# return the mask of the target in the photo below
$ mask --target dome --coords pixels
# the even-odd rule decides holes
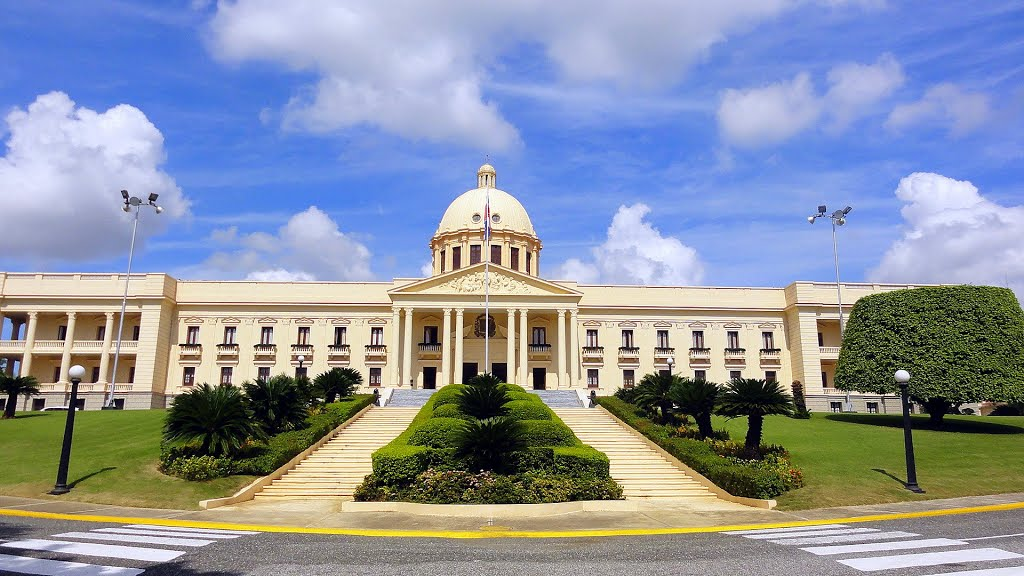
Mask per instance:
[[[497,188],[482,186],[463,193],[452,202],[445,211],[435,235],[454,232],[461,230],[483,230],[483,219],[488,193],[490,201],[490,209],[492,230],[515,232],[533,237],[537,237],[532,223],[525,209],[519,201],[509,194]],[[478,184],[494,182],[494,168],[485,163],[478,172]]]

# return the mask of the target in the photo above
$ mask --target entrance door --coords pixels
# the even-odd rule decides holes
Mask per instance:
[[[546,368],[533,368],[533,389],[538,390],[546,390]]]
[[[462,382],[467,383],[474,377],[478,374],[478,363],[463,363],[463,375]]]
[[[500,379],[501,382],[508,382],[507,363],[492,363],[492,374]]]
[[[436,389],[437,367],[423,367],[423,389]]]

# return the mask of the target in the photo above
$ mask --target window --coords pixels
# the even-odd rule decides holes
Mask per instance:
[[[830,407],[831,411],[835,413],[839,413],[842,412],[842,403],[840,402],[830,402]]]
[[[519,270],[519,248],[513,247],[510,250],[510,267],[515,270]]]
[[[490,262],[494,264],[501,265],[502,257],[502,245],[491,245],[490,252]]]
[[[185,386],[191,386],[195,384],[195,367],[184,367],[182,385]]]
[[[347,327],[340,326],[334,328],[334,345],[339,346],[347,344]]]
[[[305,326],[298,327],[297,342],[298,345],[309,345],[310,327]]]
[[[706,380],[706,370],[695,370],[694,373],[694,380]]]
[[[635,379],[635,372],[631,369],[623,370],[623,388],[634,388]]]
[[[440,254],[440,272],[443,273],[446,271],[446,251],[441,249]]]
[[[199,326],[188,326],[187,331],[186,344],[194,345],[199,343]]]
[[[91,382],[95,383],[99,382],[100,374],[100,369],[97,365],[97,367],[93,367],[92,371],[92,375]]]
[[[737,370],[732,370],[734,371],[730,371],[730,380],[737,380],[742,378],[742,374],[741,371]]]
[[[369,368],[369,386],[376,387],[381,386],[381,377],[382,369],[378,367],[376,368]]]
[[[128,378],[128,383],[134,383],[135,377],[136,369],[133,365],[132,367],[129,367]]]
[[[383,327],[371,327],[371,332],[370,345],[384,345]]]
[[[106,328],[105,326],[100,326],[98,327],[97,328],[96,337],[95,339],[99,341],[105,340],[105,336]]]
[[[304,379],[308,378],[308,368],[304,366],[302,367],[296,367],[295,374],[295,379]]]
[[[224,328],[223,344],[236,344],[236,337],[237,327],[233,326],[228,326]]]
[[[766,382],[776,382],[777,380],[777,372],[775,371],[765,371],[765,378]]]
[[[438,326],[424,326],[423,343],[428,344],[438,344]]]
[[[868,413],[873,414],[877,414],[878,412],[878,403],[876,402],[868,402],[866,403],[867,411]]]
[[[819,332],[817,333],[818,345],[819,347],[823,347],[824,345],[823,333]]]
[[[138,325],[134,325],[132,331],[132,340],[134,341],[138,341],[140,337],[140,326]]]
[[[775,349],[774,336],[773,332],[767,331],[762,333],[762,347],[765,349]]]
[[[56,383],[60,381],[60,376],[61,370],[59,366],[58,366],[54,368],[52,382]]]
[[[669,339],[669,335],[668,330],[657,330],[657,348],[670,348]]]
[[[822,386],[825,388],[829,387],[828,384],[828,373],[823,371],[821,373]]]
[[[481,262],[481,245],[470,245],[470,265],[476,264]]]
[[[45,405],[45,399],[41,398],[34,398],[32,401],[32,411],[39,411],[44,409]]]
[[[67,334],[67,325],[60,325],[57,329],[57,340],[62,341],[66,340]]]
[[[727,331],[727,348],[734,349],[740,348],[739,334],[738,331]]]
[[[528,251],[527,250],[526,257],[526,268],[525,272],[530,273],[532,273],[532,252]]]
[[[599,388],[599,369],[587,369],[587,384],[588,388]]]
[[[266,382],[270,379],[270,375],[271,367],[258,367],[258,371],[257,380]]]
[[[220,385],[232,385],[233,367],[221,367],[220,376]]]
[[[701,349],[705,348],[704,343],[704,332],[701,330],[693,330],[692,333],[692,347],[697,349]]]
[[[461,251],[461,247],[456,246],[452,248],[452,270],[456,270],[460,269],[462,264]]]
[[[586,347],[599,347],[598,330],[594,329],[587,329],[586,334]]]
[[[546,344],[546,329],[543,327],[534,327],[532,330],[532,335],[531,344],[541,345]]]
[[[626,348],[630,348],[634,347],[633,330],[629,329],[623,329],[621,335],[622,347]]]
[[[269,345],[273,344],[273,327],[267,326],[263,326],[261,329],[260,345]]]

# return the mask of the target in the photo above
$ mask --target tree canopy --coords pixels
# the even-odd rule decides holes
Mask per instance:
[[[949,405],[986,400],[1013,402],[1024,400],[1024,312],[1011,289],[985,286],[942,286],[917,288],[870,295],[856,301],[846,327],[835,376],[835,384],[838,389],[890,394],[899,390],[893,378],[897,369],[910,371],[909,393],[915,401],[924,404],[937,422]]]

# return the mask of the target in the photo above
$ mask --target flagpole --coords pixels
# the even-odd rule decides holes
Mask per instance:
[[[490,324],[489,307],[489,273],[490,247],[490,224],[489,193],[490,185],[488,183],[485,189],[485,200],[486,204],[485,209],[484,237],[485,243],[484,249],[485,263],[485,364],[484,369],[486,373],[490,373],[489,350],[489,328]]]

